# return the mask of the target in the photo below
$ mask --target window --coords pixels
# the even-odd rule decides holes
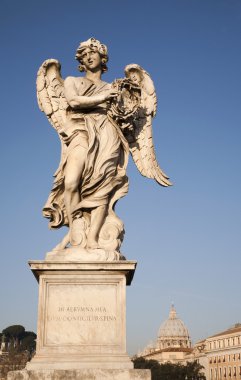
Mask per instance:
[[[230,366],[228,369],[228,376],[231,377],[232,375],[232,371]]]
[[[225,355],[223,355],[223,362],[225,362]]]
[[[210,373],[210,380],[213,380],[213,370],[211,368]]]
[[[236,377],[236,367],[237,366],[233,367],[233,376]]]
[[[226,368],[227,367],[224,367],[224,377],[225,379],[227,375]]]

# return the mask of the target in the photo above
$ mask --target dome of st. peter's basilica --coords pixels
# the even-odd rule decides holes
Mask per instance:
[[[168,319],[161,324],[158,335],[157,344],[158,348],[161,349],[171,347],[184,347],[188,348],[191,347],[191,343],[189,333],[187,328],[182,320],[178,318],[173,304],[171,308]]]

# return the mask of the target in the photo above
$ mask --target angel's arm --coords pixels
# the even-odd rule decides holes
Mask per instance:
[[[64,86],[64,91],[66,99],[71,108],[77,108],[82,109],[91,108],[96,106],[116,96],[115,91],[113,91],[113,89],[105,91],[104,93],[98,95],[86,96],[82,96],[78,95],[76,87],[74,82],[74,78],[72,77],[68,77],[65,79]]]

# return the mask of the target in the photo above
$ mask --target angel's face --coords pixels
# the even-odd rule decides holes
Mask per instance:
[[[129,73],[128,78],[129,76],[130,80],[134,82],[135,83],[140,84],[142,79],[140,73],[136,70],[130,70]]]
[[[86,71],[94,71],[97,69],[101,69],[101,57],[98,51],[88,48],[86,48],[83,52],[81,56],[81,59],[82,63],[85,67]]]

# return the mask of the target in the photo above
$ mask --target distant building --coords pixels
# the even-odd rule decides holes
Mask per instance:
[[[138,353],[137,357],[143,357],[148,360],[156,360],[161,363],[171,362],[174,363],[181,363],[185,364],[193,350],[191,346],[191,342],[188,330],[182,320],[178,318],[173,304],[171,308],[168,319],[161,324],[158,334],[157,340],[155,344],[149,344],[143,351]]]
[[[174,306],[172,305],[168,319],[161,324],[156,343],[150,344],[143,350],[137,354],[137,357],[142,357],[148,360],[157,360],[160,364],[168,362],[184,364],[196,360],[204,367],[203,371],[207,380],[241,380],[241,324],[239,323],[228,329],[217,334],[211,336],[198,342],[192,347],[188,330],[182,320],[178,318]]]
[[[241,325],[239,323],[224,331],[209,337],[202,341],[195,344],[193,353],[193,357],[199,360],[200,364],[205,366],[207,380],[241,380]]]

